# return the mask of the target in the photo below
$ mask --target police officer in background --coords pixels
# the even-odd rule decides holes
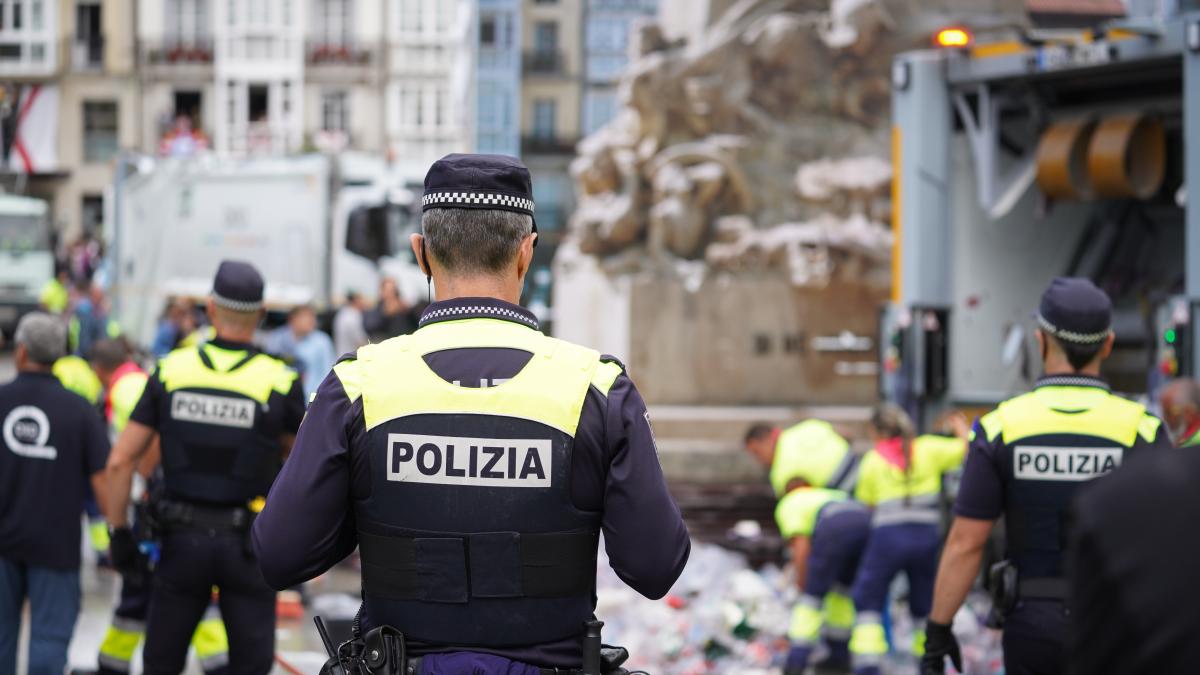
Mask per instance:
[[[121,573],[135,577],[141,568],[135,539],[126,523],[132,474],[140,458],[150,449],[157,433],[161,443],[164,496],[155,505],[156,520],[162,530],[160,559],[154,573],[144,651],[146,674],[182,672],[189,643],[210,602],[213,586],[220,586],[219,605],[228,629],[230,673],[267,673],[273,665],[276,596],[263,578],[249,546],[248,531],[257,500],[267,492],[304,413],[304,401],[297,374],[281,361],[258,351],[250,344],[262,315],[263,279],[248,262],[224,261],[217,271],[207,309],[217,337],[202,346],[177,349],[160,361],[112,452],[107,468],[112,518],[112,558]]]
[[[663,597],[681,572],[690,552],[688,533],[662,476],[645,404],[617,359],[542,335],[533,314],[517,305],[536,242],[529,171],[517,159],[495,155],[449,155],[434,163],[426,176],[421,235],[412,235],[412,246],[422,268],[436,282],[437,300],[424,311],[417,331],[345,355],[319,387],[293,450],[253,528],[255,549],[269,584],[281,589],[319,575],[360,546],[363,575],[362,632],[388,624],[406,635],[412,673],[539,675],[543,669],[580,669],[585,622],[593,619],[597,544],[601,529],[611,566],[626,583],[649,598]]]
[[[1165,425],[1140,405],[1115,395],[1099,376],[1101,362],[1111,354],[1114,337],[1111,327],[1111,302],[1105,293],[1084,278],[1056,278],[1041,297],[1037,335],[1045,372],[1034,391],[1009,400],[976,422],[955,509],[956,516],[943,551],[927,633],[922,673],[942,673],[947,655],[961,672],[961,656],[950,625],[977,576],[984,547],[995,519],[1005,515],[1008,560],[992,575],[996,608],[1006,616],[1003,639],[1005,670],[1009,675],[1051,675],[1065,671],[1063,643],[1067,617],[1063,556],[1068,536],[1067,509],[1075,492],[1084,482],[1110,472],[1135,455],[1151,449],[1172,447]]]

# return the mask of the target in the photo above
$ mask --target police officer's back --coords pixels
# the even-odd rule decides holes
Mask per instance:
[[[249,547],[248,530],[253,514],[249,504],[266,493],[303,414],[303,398],[297,375],[280,360],[256,350],[250,343],[262,313],[263,279],[248,263],[225,261],[217,272],[207,309],[217,337],[203,346],[177,349],[159,361],[114,448],[108,470],[114,529],[112,548],[114,564],[127,576],[137,576],[136,542],[125,523],[131,477],[137,461],[151,447],[156,431],[161,443],[164,496],[152,508],[161,533],[161,556],[155,571],[144,653],[147,673],[178,673],[183,668],[188,644],[210,600],[213,586],[219,586],[221,611],[228,627],[230,668],[234,673],[266,673],[271,669],[274,646],[275,596],[263,579]]]
[[[318,575],[360,546],[363,572],[362,631],[388,624],[406,634],[410,653],[423,656],[418,672],[537,673],[539,668],[581,668],[583,624],[593,617],[597,536],[603,529],[610,562],[620,577],[647,597],[662,597],[680,573],[689,553],[687,531],[663,481],[644,404],[619,363],[587,349],[541,335],[536,318],[517,304],[535,240],[528,170],[513,158],[484,155],[451,155],[434,164],[426,179],[422,237],[413,235],[414,252],[436,281],[438,300],[427,308],[415,333],[363,348],[343,358],[318,389],[292,453],[254,526],[255,544],[267,580],[278,589]]]
[[[1009,570],[997,576],[1002,596],[996,604],[1007,614],[1004,637],[1006,673],[1062,673],[1066,617],[1063,554],[1069,531],[1067,509],[1077,489],[1086,482],[1110,472],[1144,450],[1171,447],[1164,425],[1141,405],[1112,394],[1099,375],[1100,364],[1112,349],[1111,304],[1107,296],[1088,280],[1059,277],[1048,288],[1040,305],[1038,337],[1046,372],[1032,392],[1008,400],[976,423],[955,508],[956,517],[942,555],[928,631],[924,672],[942,672],[944,656],[959,652],[948,626],[974,581],[991,526],[1001,515],[1005,516]]]

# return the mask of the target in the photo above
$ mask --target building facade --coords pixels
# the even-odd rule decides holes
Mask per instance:
[[[583,55],[582,42],[584,3],[559,0],[523,0],[521,110],[521,156],[532,172],[540,243],[538,254],[549,262],[574,203],[573,188],[568,169],[581,133],[580,118],[582,93]]]
[[[583,34],[584,79],[581,124],[583,135],[591,134],[609,122],[618,111],[617,83],[629,60],[629,45],[631,33],[638,22],[653,18],[659,10],[659,0],[587,0]],[[700,3],[676,3],[681,5],[681,13],[701,14]]]
[[[522,5],[521,0],[478,0],[473,43],[476,56],[474,96],[474,145],[477,152],[519,156],[520,149]]]

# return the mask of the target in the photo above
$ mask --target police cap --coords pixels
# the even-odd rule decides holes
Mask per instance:
[[[213,282],[212,298],[216,305],[238,312],[250,312],[260,310],[263,305],[264,280],[253,265],[241,261],[227,260],[221,262]]]
[[[534,216],[534,204],[529,169],[519,160],[510,156],[491,154],[455,154],[446,155],[431,166],[425,178],[422,211],[437,208],[449,208],[503,210]],[[536,221],[531,231],[537,232]]]
[[[1107,294],[1087,279],[1075,277],[1060,277],[1053,280],[1042,296],[1038,318],[1040,329],[1062,341],[1082,345],[1096,344],[1104,341],[1111,332],[1112,304]]]

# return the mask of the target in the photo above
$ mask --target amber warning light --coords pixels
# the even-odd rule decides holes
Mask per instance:
[[[938,47],[947,48],[966,47],[970,45],[973,39],[972,35],[968,30],[958,27],[942,28],[935,36],[935,43]]]

